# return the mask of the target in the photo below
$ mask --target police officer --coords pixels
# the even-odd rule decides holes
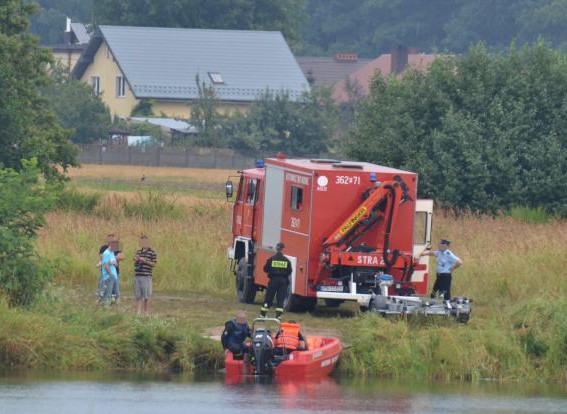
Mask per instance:
[[[283,304],[287,293],[289,278],[292,272],[292,266],[290,261],[283,255],[284,244],[280,242],[276,246],[276,254],[269,258],[266,263],[263,270],[267,273],[269,280],[264,302],[261,308],[261,316],[265,317],[267,312],[271,306],[275,295],[277,299],[276,312],[276,318],[280,319],[283,313]]]
[[[462,260],[458,257],[449,249],[450,241],[445,239],[441,239],[437,250],[431,251],[429,246],[419,256],[435,256],[437,261],[437,275],[430,298],[434,298],[437,292],[444,294],[444,300],[448,301],[451,297],[451,292],[452,272],[463,264]]]

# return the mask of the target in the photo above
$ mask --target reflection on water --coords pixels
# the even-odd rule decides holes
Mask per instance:
[[[474,384],[423,384],[380,380],[362,381],[347,379],[323,379],[298,383],[260,380],[226,381],[224,377],[204,379],[178,376],[150,377],[115,375],[90,375],[55,377],[48,377],[35,374],[3,376],[0,380],[0,413],[114,413],[156,414],[162,412],[170,414],[181,413],[296,413],[431,413],[567,413],[567,389],[563,386],[544,386],[534,387],[488,383]]]

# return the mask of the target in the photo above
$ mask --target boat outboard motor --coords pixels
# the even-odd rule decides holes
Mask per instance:
[[[252,339],[252,347],[251,354],[253,354],[253,358],[251,358],[251,362],[255,369],[255,373],[258,375],[272,375],[274,368],[274,343],[269,330],[267,329],[259,329],[254,332]]]

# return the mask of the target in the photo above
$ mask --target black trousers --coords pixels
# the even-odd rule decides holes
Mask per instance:
[[[452,273],[437,273],[437,277],[435,281],[431,295],[431,298],[434,298],[437,292],[443,293],[444,300],[451,300],[451,291]]]
[[[228,349],[236,356],[242,355],[242,354],[247,352],[248,350],[244,343],[241,343],[230,341],[228,345]]]
[[[284,301],[287,293],[288,285],[288,278],[283,276],[276,276],[270,278],[266,292],[264,303],[264,307],[269,308],[271,307],[275,296],[277,301],[276,308],[283,308]]]

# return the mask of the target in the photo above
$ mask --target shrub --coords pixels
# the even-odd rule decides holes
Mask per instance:
[[[72,188],[62,192],[57,201],[57,208],[61,210],[69,212],[70,211],[86,214],[90,214],[94,212],[102,197],[102,194],[98,193],[84,193]]]
[[[0,200],[0,288],[4,291],[11,305],[26,305],[32,302],[41,291],[46,283],[51,277],[50,265],[36,254],[32,243],[37,231],[44,223],[43,213],[54,205],[56,191],[47,184],[40,183],[38,179],[39,173],[38,164],[35,160],[30,162],[23,160],[23,169],[19,172],[9,169],[0,169],[0,192],[2,196]]]
[[[183,217],[184,213],[183,209],[177,205],[176,201],[159,192],[149,191],[146,193],[139,193],[136,201],[126,201],[123,206],[123,210],[126,217],[137,217],[147,221],[151,221],[165,218],[176,219]]]
[[[532,223],[541,224],[548,223],[552,220],[553,216],[547,212],[544,207],[531,208],[525,207],[515,207],[510,210],[510,217],[514,218],[526,223]]]

